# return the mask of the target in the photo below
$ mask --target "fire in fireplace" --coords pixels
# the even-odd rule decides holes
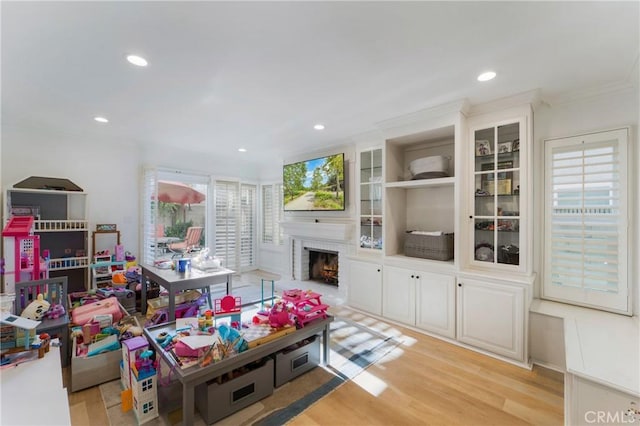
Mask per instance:
[[[326,283],[334,285],[338,285],[338,252],[313,249],[309,249],[309,279],[315,281]]]

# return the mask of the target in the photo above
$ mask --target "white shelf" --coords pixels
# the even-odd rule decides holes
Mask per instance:
[[[444,187],[449,186],[453,186],[455,183],[455,177],[445,177],[443,178],[425,179],[394,182],[385,183],[385,188],[401,188],[405,189],[424,188]]]
[[[81,268],[86,268],[89,263],[89,257],[72,257],[68,258],[50,259],[49,264],[49,271],[59,270],[63,270]]]
[[[88,221],[84,220],[34,220],[35,231],[40,232],[57,232],[80,231],[88,231]]]

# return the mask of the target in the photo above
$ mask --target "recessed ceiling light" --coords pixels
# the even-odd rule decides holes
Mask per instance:
[[[133,64],[137,66],[144,67],[148,65],[148,64],[147,60],[139,56],[135,55],[128,55],[126,59],[132,64]]]
[[[322,130],[326,128],[325,127],[323,124],[316,124],[315,126],[314,124],[314,129],[318,130]]]
[[[239,148],[238,151],[241,152],[247,152],[247,149],[243,148]]]
[[[106,118],[98,116],[95,116],[97,117],[94,117],[94,120],[101,123],[107,123],[110,121]]]
[[[488,71],[481,74],[477,77],[477,80],[483,82],[491,80],[496,77],[496,73],[492,71]]]

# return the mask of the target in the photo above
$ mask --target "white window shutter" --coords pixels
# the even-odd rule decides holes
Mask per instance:
[[[156,228],[158,212],[157,205],[157,177],[158,171],[154,168],[143,168],[141,205],[143,214],[142,216],[141,237],[142,242],[141,246],[143,251],[142,255],[143,263],[150,265],[154,264],[156,249]]]
[[[545,278],[542,295],[547,298],[629,314],[627,263],[627,133],[627,128],[612,131],[546,141],[545,148]]]
[[[241,198],[240,211],[241,215],[240,228],[240,267],[243,272],[256,266],[256,244],[255,239],[256,219],[255,215],[256,209],[256,185],[241,184]]]

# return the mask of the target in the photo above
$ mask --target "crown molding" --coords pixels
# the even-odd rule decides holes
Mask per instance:
[[[545,98],[545,103],[552,107],[554,107],[592,100],[603,97],[619,94],[637,92],[637,82],[635,86],[632,80],[627,79],[627,80],[580,89],[562,93],[558,95]]]
[[[541,93],[540,89],[535,89],[528,91],[487,102],[471,106],[469,113],[470,116],[480,115],[500,111],[511,108],[528,104],[534,109],[542,103]]]

